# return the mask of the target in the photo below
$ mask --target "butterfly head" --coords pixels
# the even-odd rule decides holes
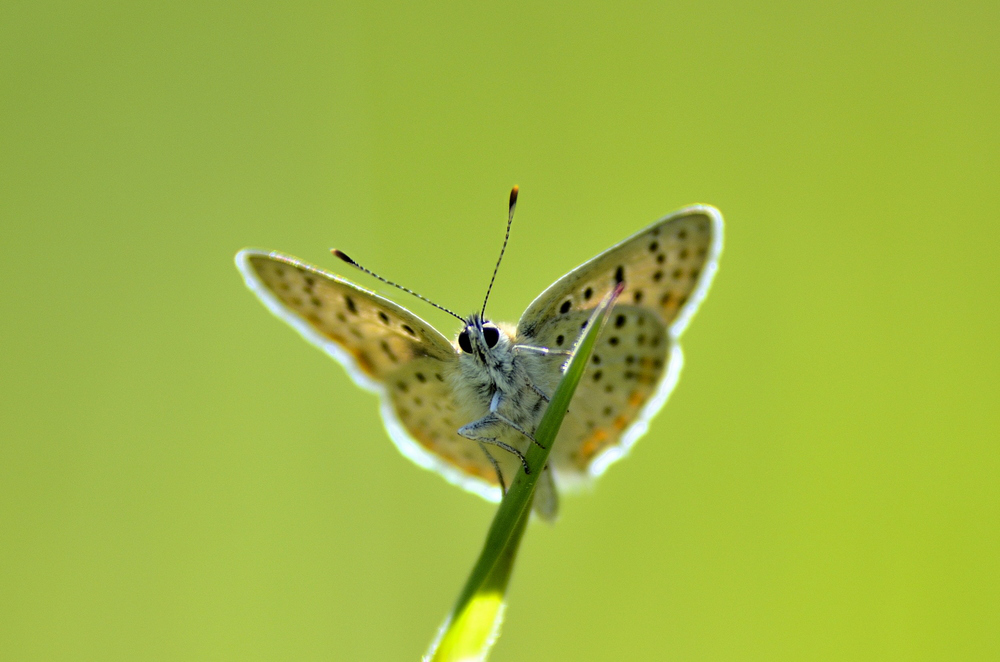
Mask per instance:
[[[465,320],[465,326],[458,337],[458,344],[463,354],[469,355],[481,363],[488,364],[497,362],[500,356],[509,351],[510,339],[500,328],[491,322],[484,319],[478,314],[474,314]]]

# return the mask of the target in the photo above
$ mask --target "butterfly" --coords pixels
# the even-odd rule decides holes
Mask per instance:
[[[709,289],[722,251],[723,221],[717,208],[697,204],[670,214],[570,271],[542,292],[526,309],[516,325],[490,321],[483,310],[465,318],[369,271],[340,251],[332,251],[336,257],[457,317],[463,324],[454,341],[402,306],[341,277],[282,253],[245,248],[236,255],[236,264],[248,286],[273,313],[343,365],[356,384],[379,395],[384,425],[401,452],[420,466],[434,470],[447,480],[492,501],[500,500],[507,478],[519,470],[531,471],[524,458],[536,427],[594,307],[620,283],[625,287],[593,352],[537,484],[533,510],[546,520],[556,518],[559,492],[585,485],[623,455],[647,429],[650,419],[660,410],[678,380],[683,358],[678,340]],[[519,190],[514,186],[510,199],[505,250]]]

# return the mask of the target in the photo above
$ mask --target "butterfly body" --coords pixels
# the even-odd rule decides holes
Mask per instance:
[[[249,286],[273,312],[343,364],[359,384],[381,395],[384,424],[399,448],[415,462],[488,499],[498,499],[503,482],[525,467],[523,458],[574,345],[584,329],[592,309],[619,282],[626,286],[596,347],[549,456],[549,465],[538,483],[534,509],[546,518],[554,518],[557,507],[556,491],[586,483],[622,455],[646,429],[649,419],[661,408],[678,377],[682,361],[678,339],[711,282],[721,250],[722,220],[716,209],[701,205],[683,209],[657,222],[566,274],[530,304],[516,326],[491,322],[478,313],[468,317],[453,343],[410,311],[351,282],[280,253],[247,249],[237,254],[237,264]]]

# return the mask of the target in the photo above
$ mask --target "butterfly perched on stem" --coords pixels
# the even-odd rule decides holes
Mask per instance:
[[[650,419],[663,405],[678,378],[683,358],[677,341],[710,286],[721,251],[723,224],[719,211],[709,205],[696,205],[674,212],[577,267],[551,285],[529,305],[515,326],[488,320],[483,309],[464,318],[369,271],[338,250],[336,257],[457,317],[463,325],[454,342],[407,309],[341,277],[282,253],[243,249],[235,261],[248,286],[271,311],[345,366],[355,383],[378,394],[387,431],[405,456],[464,488],[495,501],[517,470],[530,471],[524,456],[567,359],[592,310],[619,282],[625,286],[581,381],[537,485],[533,509],[545,519],[554,519],[558,506],[557,491],[580,485],[600,473],[646,431]],[[511,192],[507,229],[508,236],[517,198],[517,186]]]

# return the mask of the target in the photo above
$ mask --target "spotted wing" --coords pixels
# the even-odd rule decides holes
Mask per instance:
[[[561,488],[599,474],[645,432],[649,419],[661,408],[678,378],[683,358],[677,341],[705,294],[715,273],[722,245],[722,217],[716,209],[708,206],[693,206],[671,214],[568,273],[543,292],[526,310],[518,324],[518,342],[552,349],[569,348],[579,336],[592,308],[620,281],[626,285],[579,386],[549,458]],[[562,361],[555,357],[549,361],[553,371],[561,370]]]
[[[248,286],[274,314],[295,328],[300,334],[344,365],[356,383],[381,395],[383,420],[394,442],[404,454],[419,465],[436,471],[450,481],[494,501],[499,497],[493,465],[474,442],[456,435],[463,423],[456,418],[457,407],[449,376],[457,366],[457,351],[440,332],[409,311],[391,301],[335,275],[283,254],[246,249],[237,254],[236,263]]]
[[[292,325],[310,341],[327,351],[347,366],[353,377],[363,386],[370,388],[399,368],[417,358],[428,357],[444,362],[455,361],[455,350],[443,335],[409,311],[393,302],[337,276],[283,254],[243,250],[237,256],[237,263],[248,285],[276,315]]]

